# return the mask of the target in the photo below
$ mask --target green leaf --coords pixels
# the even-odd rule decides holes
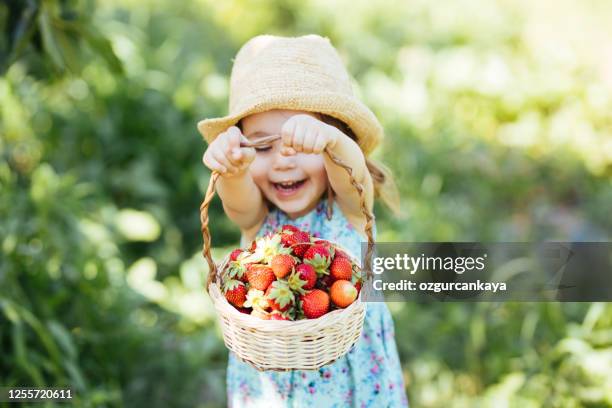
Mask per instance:
[[[8,51],[9,53],[7,57],[0,66],[0,69],[2,73],[16,60],[17,60],[23,51],[29,44],[33,35],[36,31],[36,15],[39,7],[37,2],[30,1],[28,2],[23,2],[26,4],[24,8],[16,12],[15,14],[19,14],[19,20],[10,36],[12,43],[8,45]],[[8,18],[16,18],[18,17],[10,13]]]
[[[58,322],[54,320],[47,322],[47,326],[51,333],[67,356],[71,360],[77,358],[77,351],[71,336],[69,332],[65,328],[65,327]]]
[[[71,361],[64,361],[64,365],[71,379],[73,384],[78,391],[83,391],[87,389],[86,382],[84,377],[81,371],[78,366]]]
[[[123,74],[124,72],[122,63],[113,50],[110,41],[101,34],[95,27],[88,25],[83,25],[79,24],[78,28],[83,37],[90,47],[101,57],[105,60],[111,70],[116,74]]]
[[[59,46],[55,37],[51,22],[52,17],[48,13],[47,7],[43,6],[43,8],[39,14],[38,19],[39,26],[43,42],[43,45],[52,62],[58,69],[63,71],[65,68],[64,60]]]
[[[60,46],[61,51],[64,58],[65,66],[73,73],[79,73],[82,68],[82,64],[78,52],[78,42],[75,38],[71,38],[68,32],[63,30],[55,29],[54,34],[57,41]]]

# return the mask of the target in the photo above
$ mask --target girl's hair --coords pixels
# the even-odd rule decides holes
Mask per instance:
[[[380,162],[375,161],[366,157],[365,162],[373,181],[375,198],[380,198],[392,211],[396,215],[401,215],[398,190],[393,177],[391,170],[386,166]],[[327,124],[335,127],[355,141],[357,141],[357,137],[348,125],[342,121],[333,117],[323,114],[319,114],[323,122]]]

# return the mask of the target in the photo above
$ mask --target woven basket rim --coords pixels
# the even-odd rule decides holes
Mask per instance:
[[[337,324],[338,320],[342,319],[342,315],[352,313],[355,308],[360,307],[366,303],[361,300],[361,290],[358,297],[352,304],[345,308],[340,308],[327,313],[320,317],[315,319],[285,320],[265,320],[249,314],[242,313],[227,301],[216,282],[212,282],[209,288],[209,294],[218,313],[228,317],[245,327],[262,331],[274,332],[280,329],[286,330],[291,329],[299,332],[310,331],[315,328],[317,329]]]

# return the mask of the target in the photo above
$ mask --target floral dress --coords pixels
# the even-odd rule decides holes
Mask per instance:
[[[233,408],[250,407],[327,407],[408,407],[401,368],[395,343],[393,321],[385,302],[375,303],[366,303],[366,314],[362,336],[351,350],[337,361],[318,370],[281,372],[271,371],[261,372],[240,360],[230,351],[227,375],[228,406]],[[311,212],[293,220],[276,208],[269,213],[257,236],[276,230],[284,224],[291,224],[310,232],[315,236],[336,242],[359,258],[362,238],[344,216],[338,205],[334,201],[332,220],[326,218],[326,198],[323,198]]]

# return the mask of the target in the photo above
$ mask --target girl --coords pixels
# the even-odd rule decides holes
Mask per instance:
[[[321,238],[337,242],[359,258],[361,241],[365,241],[365,218],[361,212],[359,197],[345,170],[332,162],[324,151],[328,149],[352,168],[354,177],[364,188],[366,203],[371,212],[376,195],[394,204],[384,187],[392,184],[386,172],[366,158],[382,137],[382,129],[372,112],[353,96],[349,76],[329,40],[315,35],[295,38],[259,36],[248,41],[237,54],[232,71],[230,85],[230,116],[201,121],[197,127],[210,144],[203,157],[205,166],[222,174],[216,186],[225,212],[242,230],[241,246],[247,246],[254,238],[275,230],[285,224],[292,224]],[[335,362],[316,371],[260,372],[230,354],[227,375],[228,405],[234,407],[397,407],[408,406],[394,336],[393,322],[385,303],[367,303],[363,334],[350,352]],[[240,147],[240,142],[272,134],[281,135],[281,139],[258,149]]]

